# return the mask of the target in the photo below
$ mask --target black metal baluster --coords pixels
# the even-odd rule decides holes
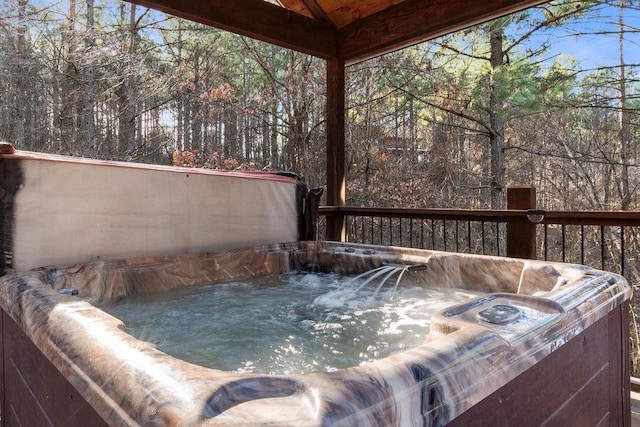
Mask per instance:
[[[585,265],[585,248],[584,229],[584,225],[581,225],[580,231],[581,233],[581,264]]]

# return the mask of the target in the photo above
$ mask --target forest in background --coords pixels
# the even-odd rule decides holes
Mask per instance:
[[[534,185],[541,208],[562,210],[638,210],[638,136],[640,132],[639,65],[624,58],[640,46],[638,21],[640,2],[625,0],[580,1],[565,0],[554,2],[351,66],[347,69],[347,204],[367,206],[416,207],[503,208],[506,185]],[[169,16],[119,0],[5,0],[0,7],[0,138],[20,149],[106,159],[232,169],[239,168],[289,170],[300,174],[311,188],[325,183],[325,64],[322,60]],[[598,37],[613,41],[612,63],[593,66],[552,50],[557,34],[565,38]]]

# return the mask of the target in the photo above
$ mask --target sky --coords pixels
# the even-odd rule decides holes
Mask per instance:
[[[550,56],[562,54],[567,54],[576,59],[583,69],[591,69],[603,66],[615,66],[619,64],[618,15],[618,7],[602,6],[577,21],[552,30],[548,30],[533,38],[532,43],[541,43],[547,40],[551,41]],[[640,69],[640,4],[635,9],[629,8],[625,9],[623,16],[627,31],[624,35],[624,58],[626,64],[636,64]]]

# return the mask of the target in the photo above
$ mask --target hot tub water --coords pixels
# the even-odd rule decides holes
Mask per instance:
[[[331,371],[367,363],[422,344],[429,332],[430,316],[436,311],[477,298],[481,293],[461,289],[393,286],[397,281],[381,287],[379,282],[362,288],[363,280],[332,274],[311,274],[291,273],[220,284],[208,284],[128,297],[117,303],[103,306],[104,310],[123,321],[133,336],[154,343],[163,352],[192,363],[226,371],[265,374],[290,374]]]

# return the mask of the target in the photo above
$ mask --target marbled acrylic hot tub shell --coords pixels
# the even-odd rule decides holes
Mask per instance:
[[[298,242],[203,254],[141,258],[45,268],[8,275],[0,279],[0,305],[51,362],[109,425],[444,425],[496,393],[544,359],[557,352],[622,305],[630,298],[630,289],[622,277],[581,266],[418,250],[323,242]],[[333,372],[282,376],[254,375],[226,372],[197,366],[172,357],[127,333],[126,325],[92,305],[145,292],[160,292],[170,288],[227,281],[248,276],[277,274],[311,266],[346,274],[357,274],[379,266],[384,262],[426,265],[424,270],[407,273],[404,280],[423,286],[455,287],[487,293],[470,303],[445,309],[432,317],[431,333],[422,345],[375,362]],[[532,320],[518,320],[502,324],[487,322],[477,315],[496,305],[513,306],[536,313]],[[60,289],[77,289],[78,296],[60,294]]]

